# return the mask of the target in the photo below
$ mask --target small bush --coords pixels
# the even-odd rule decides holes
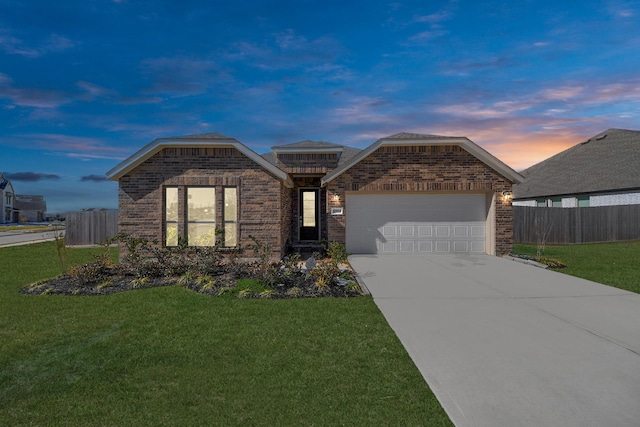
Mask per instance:
[[[346,262],[349,255],[346,250],[346,246],[344,244],[337,242],[333,241],[328,243],[325,248],[327,255],[333,262],[338,264]]]
[[[104,281],[108,279],[111,273],[111,271],[109,267],[103,263],[94,261],[86,264],[71,267],[67,273],[68,277],[75,281],[80,285],[93,285]]]
[[[139,277],[141,278],[137,278],[131,281],[131,286],[134,288],[140,288],[148,285],[149,283],[149,278],[147,277]]]

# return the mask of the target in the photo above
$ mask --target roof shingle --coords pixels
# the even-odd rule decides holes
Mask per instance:
[[[541,197],[635,189],[640,188],[640,131],[617,129],[609,129],[521,172],[525,179],[521,184],[514,185],[514,199],[525,199]]]

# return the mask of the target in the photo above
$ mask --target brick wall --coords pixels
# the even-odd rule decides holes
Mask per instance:
[[[208,148],[165,148],[119,180],[119,232],[134,236],[162,242],[164,238],[163,216],[164,212],[163,201],[165,186],[215,186],[219,207],[224,186],[238,186],[239,206],[239,244],[245,248],[251,244],[249,234],[272,246],[275,258],[282,255],[290,232],[281,227],[282,222],[291,223],[287,216],[291,214],[283,211],[290,196],[281,181],[267,172],[234,148]],[[217,208],[216,219],[217,226],[222,226],[222,210]],[[179,230],[184,230],[184,224],[179,224]],[[251,252],[246,252],[246,256],[252,256]]]
[[[496,254],[510,253],[513,239],[512,210],[511,203],[502,200],[501,193],[506,190],[511,191],[511,182],[459,146],[389,146],[380,148],[328,184],[328,211],[333,207],[344,207],[344,216],[327,216],[329,240],[345,243],[345,231],[347,211],[344,204],[346,192],[355,191],[380,192],[422,192],[445,193],[466,192],[499,193],[495,205],[496,229]],[[338,194],[339,200],[334,199],[333,194]]]
[[[313,173],[315,174],[320,173],[324,174],[336,167],[338,162],[338,157],[337,153],[279,153],[277,156],[277,166],[288,173]]]
[[[280,220],[281,228],[281,246],[283,251],[282,256],[284,253],[292,242],[294,233],[293,225],[292,202],[294,190],[285,186],[284,184],[281,184],[281,195],[280,199],[281,211],[281,222]]]

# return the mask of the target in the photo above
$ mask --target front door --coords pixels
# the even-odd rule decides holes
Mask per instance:
[[[319,200],[319,189],[300,189],[299,198],[299,241],[319,240],[319,216],[318,212]]]

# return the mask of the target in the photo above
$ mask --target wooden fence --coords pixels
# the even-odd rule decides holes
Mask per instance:
[[[117,224],[118,210],[103,210],[91,210],[67,213],[66,216],[65,236],[67,245],[94,245],[104,242],[107,238],[117,236]]]
[[[529,207],[513,206],[514,243],[537,243],[543,234],[547,233],[546,244],[567,244],[640,240],[640,205],[623,205],[617,206],[567,208],[551,207]]]

